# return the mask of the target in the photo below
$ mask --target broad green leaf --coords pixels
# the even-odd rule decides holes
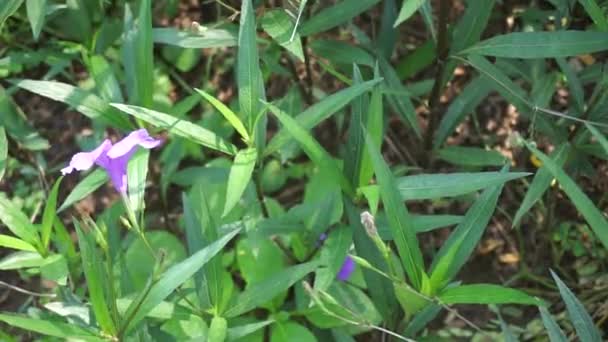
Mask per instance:
[[[29,150],[36,151],[48,149],[50,146],[49,141],[40,136],[40,135],[33,127],[19,106],[14,102],[9,94],[10,90],[7,93],[1,85],[0,88],[0,114],[0,126],[3,126],[6,133],[24,148]]]
[[[270,337],[270,342],[288,342],[292,341],[303,342],[317,342],[317,339],[313,333],[304,326],[297,323],[290,321],[285,322],[278,322],[272,326]]]
[[[241,136],[245,141],[249,143],[250,138],[247,130],[238,116],[228,107],[211,95],[199,89],[195,89],[196,93],[197,92],[217,109],[225,118],[235,129]]]
[[[303,23],[299,30],[301,36],[307,36],[325,31],[349,21],[351,19],[370,8],[379,2],[379,0],[344,0],[332,6],[324,9],[318,13],[315,13],[313,16]]]
[[[316,55],[320,56],[336,64],[344,64],[349,65],[354,64],[358,64],[372,67],[375,62],[373,57],[368,52],[361,48],[338,40],[319,39],[311,42],[310,47]]]
[[[224,247],[239,231],[239,228],[227,234],[203,249],[197,252],[185,260],[172,266],[159,277],[158,281],[153,284],[143,302],[132,312],[133,318],[126,330],[133,328],[137,323],[143,319],[146,315],[166,298],[177,288],[189,279],[214,256],[221,251]]]
[[[518,225],[523,217],[543,195],[550,185],[554,178],[552,174],[544,164],[536,173],[514,217],[512,225],[514,227]],[[566,162],[570,149],[569,144],[565,143],[560,145],[551,153],[551,157],[556,165],[561,168]]]
[[[601,212],[589,198],[579,187],[574,180],[567,175],[567,173],[552,160],[529,143],[524,141],[525,144],[542,163],[557,180],[568,197],[585,219],[591,228],[605,247],[608,248],[608,222]]]
[[[37,252],[22,251],[18,251],[7,255],[0,260],[0,270],[13,270],[27,268],[33,268],[40,267],[44,262],[44,258]]]
[[[148,108],[152,108],[153,102],[154,84],[153,46],[152,35],[152,8],[151,0],[141,0],[139,3],[139,10],[138,17],[134,18],[129,5],[125,4],[124,25],[122,51],[122,60],[126,76],[127,89],[130,104],[136,105]]]
[[[237,38],[230,32],[222,29],[216,29],[206,28],[202,29],[198,32],[190,32],[180,31],[174,28],[154,28],[152,31],[152,35],[154,43],[172,45],[184,48],[200,49],[205,48],[215,48],[236,46],[237,42]]]
[[[234,305],[226,310],[225,316],[229,318],[238,316],[251,310],[262,304],[267,302],[273,298],[278,294],[286,290],[309,273],[313,271],[318,265],[318,261],[313,261],[300,264],[288,268],[268,278],[261,282],[252,285],[246,288],[234,301]]]
[[[258,151],[261,155],[265,143],[266,135],[266,115],[261,111],[260,100],[265,100],[264,85],[264,81],[260,70],[255,18],[255,14],[252,4],[252,0],[244,0],[241,7],[237,55],[237,68],[236,73],[238,89],[239,110],[245,119],[246,125]]]
[[[485,189],[482,193],[468,210],[463,220],[452,232],[447,240],[442,246],[436,255],[431,266],[431,283],[434,290],[439,290],[449,283],[452,279],[461,269],[473,252],[483,233],[494,211],[503,186],[502,183]]]
[[[99,120],[128,131],[132,126],[128,119],[127,119],[114,110],[104,101],[95,95],[84,90],[65,83],[53,81],[41,81],[24,79],[14,82],[15,85],[21,88],[56,101],[62,102],[71,106],[81,113],[93,120]]]
[[[542,320],[550,340],[550,342],[567,342],[569,341],[561,329],[558,324],[549,312],[546,307],[540,306],[539,309],[541,316]]]
[[[516,32],[502,35],[498,35],[483,41],[463,51],[462,54],[475,54],[488,56],[512,58],[522,58],[526,59],[563,57],[574,56],[608,50],[608,35],[604,32],[564,30],[565,31],[541,32]]]
[[[94,80],[98,92],[103,100],[110,102],[124,102],[120,86],[110,63],[101,55],[93,55],[86,59],[85,61],[90,72]]]
[[[297,141],[308,156],[318,167],[322,169],[330,175],[334,182],[338,183],[347,194],[354,194],[353,190],[350,184],[342,172],[339,166],[335,160],[311,135],[306,129],[293,118],[272,104],[266,104],[281,123],[286,131]]]
[[[566,305],[567,312],[576,331],[580,341],[587,341],[598,342],[602,341],[601,334],[583,305],[566,285],[558,276],[558,275],[551,270],[551,274],[558,287],[561,296]]]
[[[239,151],[236,155],[230,170],[227,187],[225,204],[222,216],[227,215],[238,203],[241,199],[245,190],[251,179],[257,158],[257,150],[253,148],[250,148]]]
[[[265,13],[262,19],[261,24],[264,30],[279,44],[289,51],[301,61],[304,62],[304,56],[300,37],[297,33],[292,36],[292,34],[296,28],[294,23],[290,19],[287,13],[283,10],[279,9],[275,9]]]
[[[85,274],[90,301],[97,321],[104,332],[111,334],[116,334],[116,322],[111,318],[110,307],[115,306],[109,302],[115,299],[106,297],[105,286],[115,286],[107,283],[107,275],[103,268],[106,261],[103,260],[97,249],[93,232],[87,233],[83,232],[78,221],[74,220],[74,224],[78,238],[83,269]]]
[[[304,111],[295,117],[295,121],[305,129],[309,130],[341,109],[361,94],[371,89],[382,80],[380,79],[374,79],[339,91],[329,96],[309,107]],[[293,138],[289,132],[283,129],[273,136],[273,137],[264,151],[264,156],[267,156],[277,151]]]
[[[497,151],[487,150],[481,148],[454,146],[449,146],[437,151],[437,156],[441,159],[456,165],[475,166],[503,166],[506,162],[506,158]]]
[[[366,142],[374,169],[382,200],[394,241],[396,245],[400,259],[410,281],[415,289],[421,289],[424,270],[424,263],[410,215],[397,190],[395,179],[390,169],[384,160],[378,146],[377,148],[369,135],[366,135]]]
[[[403,22],[410,18],[427,0],[407,0],[403,2],[403,3],[398,16],[393,26],[396,27]]]
[[[102,168],[94,170],[90,173],[82,180],[78,183],[66,198],[57,211],[58,213],[68,208],[68,207],[84,198],[96,190],[109,180],[108,174]]]
[[[32,318],[24,316],[12,314],[4,314],[0,314],[0,321],[1,321],[11,326],[45,335],[57,337],[64,339],[71,339],[87,341],[97,341],[102,342],[107,340],[101,337],[97,337],[94,333],[75,324],[66,323],[47,318],[43,319]]]
[[[235,341],[242,338],[247,336],[265,327],[274,322],[274,320],[267,320],[263,321],[228,328],[227,335],[227,341]]]
[[[231,144],[211,131],[191,122],[174,117],[170,115],[141,107],[112,103],[112,106],[126,113],[144,121],[152,125],[163,129],[167,129],[170,133],[183,137],[193,142],[231,155],[236,152],[236,148]]]
[[[48,251],[49,244],[53,226],[58,214],[56,214],[58,191],[63,177],[60,177],[55,183],[49,194],[43,213],[42,223],[40,228],[41,232],[41,246],[44,251]]]
[[[579,0],[579,2],[585,9],[585,10],[589,15],[599,30],[604,32],[608,31],[608,21],[606,17],[605,13],[595,0]]]
[[[222,342],[226,339],[227,333],[227,322],[225,318],[218,316],[214,316],[211,321],[208,333],[208,342]]]
[[[37,247],[40,247],[40,239],[37,228],[33,225],[22,211],[12,202],[4,196],[0,196],[0,221],[15,235],[21,239]]]
[[[385,85],[391,90],[399,94],[389,94],[387,95],[389,103],[394,110],[399,113],[400,117],[407,122],[415,133],[417,137],[421,136],[420,126],[416,114],[415,109],[408,95],[407,97],[408,92],[394,69],[386,59],[380,57],[379,64],[382,74],[385,79]]]
[[[127,175],[128,197],[131,208],[135,213],[141,213],[145,208],[145,203],[144,199],[148,169],[148,164],[150,152],[144,149],[141,149],[135,153],[128,163],[127,170]]]
[[[8,235],[0,234],[0,246],[5,248],[9,248],[18,250],[35,252],[36,248],[31,244],[25,241]]]
[[[607,154],[608,152],[608,139],[596,128],[592,125],[587,122],[586,121],[585,125],[587,128],[597,140],[602,147],[605,151]]]
[[[478,77],[468,83],[466,87],[462,91],[450,104],[445,114],[442,118],[438,128],[434,136],[434,148],[438,149],[464,119],[466,115],[474,111],[477,106],[487,97],[492,90],[491,81],[484,77]]]
[[[69,274],[68,266],[66,258],[60,254],[52,254],[54,255],[47,256],[44,261],[40,266],[40,272],[43,279],[49,280],[55,282],[61,286],[67,286],[67,278]]]
[[[1,181],[5,173],[8,157],[8,143],[4,127],[0,125],[0,181]]]
[[[403,200],[413,200],[430,199],[459,196],[492,186],[499,185],[509,181],[530,175],[530,173],[520,172],[478,172],[474,173],[424,174],[401,177],[396,179],[396,186],[400,193]]]
[[[315,290],[327,290],[332,283],[344,263],[348,250],[352,244],[352,232],[349,226],[342,225],[337,228],[332,230],[324,242],[321,251],[321,262],[325,267],[318,270],[315,278],[314,287]]]
[[[455,304],[513,304],[536,305],[544,306],[543,301],[538,298],[530,296],[522,291],[493,284],[473,284],[469,285],[463,285],[446,289],[439,294],[438,298],[442,303],[450,305]]]
[[[1,4],[0,5],[0,29],[4,23],[8,17],[9,17],[17,11],[23,2],[23,0],[6,0]]]
[[[44,24],[47,10],[47,0],[26,0],[26,7],[28,20],[29,20],[33,35],[35,41],[37,41],[40,33]]]

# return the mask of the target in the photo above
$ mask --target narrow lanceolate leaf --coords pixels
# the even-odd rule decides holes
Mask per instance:
[[[149,151],[143,149],[136,152],[129,162],[127,168],[127,174],[128,196],[131,208],[134,212],[140,212],[144,210],[145,206],[144,197],[145,193],[146,181],[148,171]]]
[[[608,35],[604,32],[582,31],[577,31],[563,30],[565,31],[543,32],[516,32],[503,35],[499,35],[483,41],[463,51],[462,54],[476,54],[490,56],[512,58],[544,58],[565,57],[591,53],[608,50]]]
[[[89,296],[95,317],[104,332],[111,334],[116,333],[116,322],[113,321],[109,310],[111,304],[107,301],[112,299],[106,297],[104,286],[115,286],[107,283],[107,275],[104,271],[104,261],[97,250],[94,236],[90,233],[84,233],[80,227],[78,222],[74,220],[74,223],[78,237],[83,269],[86,277]]]
[[[382,80],[380,79],[375,79],[349,87],[324,98],[324,99],[309,107],[304,111],[296,116],[295,119],[304,129],[309,130],[341,109],[361,94],[371,89]],[[264,155],[267,156],[279,150],[284,145],[292,139],[291,134],[284,129],[282,129],[273,137],[264,151]]]
[[[193,142],[231,155],[235,153],[236,149],[233,145],[214,133],[202,127],[191,122],[180,119],[167,114],[140,107],[113,103],[112,106],[126,113],[142,120],[154,126],[165,129],[174,134],[185,138]]]
[[[64,339],[69,339],[100,342],[107,341],[105,338],[97,337],[94,333],[75,324],[71,324],[50,319],[37,319],[19,315],[7,314],[0,314],[0,321],[1,321],[11,326],[30,331],[45,335],[57,337]]]
[[[38,247],[40,241],[37,229],[29,220],[23,212],[8,199],[4,196],[0,196],[0,221],[15,235],[28,243]]]
[[[227,335],[227,341],[234,341],[240,339],[261,329],[265,327],[274,322],[274,320],[271,319],[263,321],[228,328]]]
[[[448,305],[455,304],[515,304],[534,305],[545,306],[544,302],[538,298],[529,295],[519,290],[514,289],[492,284],[473,284],[469,285],[463,285],[446,289],[437,296],[441,302]]]
[[[321,250],[321,261],[324,267],[318,269],[315,279],[314,289],[324,291],[332,284],[345,260],[348,250],[352,244],[352,232],[351,228],[345,225],[342,225],[337,228],[332,230],[327,238],[323,243],[323,246]]]
[[[392,173],[382,156],[379,149],[374,143],[369,135],[366,135],[366,142],[374,168],[381,196],[390,227],[403,267],[408,276],[409,280],[416,289],[421,289],[424,269],[424,265],[421,252],[419,248],[415,230],[412,224],[412,220],[406,208],[396,187],[396,182]]]
[[[98,92],[103,100],[110,102],[124,102],[120,86],[111,64],[101,55],[94,55],[85,60],[88,68],[94,80]]]
[[[264,87],[263,81],[259,65],[259,56],[257,46],[257,40],[255,18],[255,14],[252,4],[252,0],[242,0],[241,15],[238,39],[237,64],[237,78],[239,106],[242,116],[246,121],[248,130],[255,140],[256,146],[261,154],[264,145],[266,134],[266,117],[261,111],[260,100],[265,100]]]
[[[549,312],[546,307],[541,306],[539,309],[541,316],[542,320],[550,340],[550,342],[568,342],[568,339],[561,329],[558,324]]]
[[[483,32],[486,27],[496,0],[486,0],[481,2],[474,0],[468,0],[465,12],[454,28],[450,49],[450,54],[456,54],[468,47],[478,42]]]
[[[8,143],[5,130],[3,126],[0,126],[0,181],[1,181],[4,175],[6,168],[8,157]]]
[[[220,101],[211,95],[199,89],[195,89],[196,93],[197,92],[217,109],[224,117],[234,128],[241,136],[246,142],[249,142],[249,135],[247,131],[240,118],[230,108],[225,105]]]
[[[512,225],[514,227],[518,225],[523,217],[543,195],[549,187],[554,179],[555,178],[544,163],[536,173],[529,187],[523,200],[514,217]],[[564,143],[556,148],[549,157],[554,161],[555,165],[561,168],[566,162],[570,149],[569,143]]]
[[[607,154],[608,152],[608,139],[596,128],[592,125],[587,122],[585,124],[587,128],[597,140],[602,147]]]
[[[388,88],[398,93],[398,95],[388,95],[389,104],[391,105],[396,112],[398,112],[402,119],[406,121],[419,138],[421,135],[421,131],[414,107],[410,99],[406,88],[402,84],[396,72],[389,62],[383,58],[379,58],[379,65]]]
[[[91,119],[101,121],[113,125],[118,128],[128,130],[133,127],[127,118],[123,117],[109,106],[105,101],[95,95],[84,90],[65,83],[53,81],[39,81],[26,79],[13,82],[16,86],[42,96],[67,104]]]
[[[234,305],[225,312],[225,316],[229,318],[238,316],[255,308],[259,305],[267,302],[290,287],[309,273],[313,271],[318,265],[318,260],[309,262],[290,267],[273,275],[262,281],[249,286],[235,299]]]
[[[487,150],[480,148],[456,146],[448,146],[436,152],[439,158],[456,165],[475,166],[501,166],[506,163],[506,159],[500,152],[492,150]]]
[[[368,111],[369,99],[365,93],[354,99],[351,105],[351,112],[350,125],[348,131],[348,137],[346,145],[346,154],[344,160],[344,171],[353,186],[357,188],[363,184],[359,184],[364,153],[365,141],[364,129],[367,129],[367,119],[369,115]],[[353,68],[353,78],[354,84],[360,84],[363,80],[358,66],[354,63]]]
[[[567,175],[565,171],[546,155],[527,142],[524,142],[526,145],[543,164],[556,179],[560,183],[561,187],[587,222],[604,246],[606,248],[608,248],[608,222],[601,212],[590,199],[579,187],[574,180]]]
[[[102,168],[94,170],[78,183],[64,201],[57,211],[58,213],[68,208],[68,207],[84,198],[96,190],[108,181],[109,178],[106,172]]]
[[[152,99],[154,86],[153,67],[153,48],[152,33],[151,4],[151,0],[143,0],[139,2],[139,10],[138,17],[134,18],[129,6],[125,4],[125,10],[124,29],[122,51],[122,59],[126,75],[127,83],[127,89],[129,96],[129,103],[149,108],[151,108],[153,103]]]
[[[396,179],[396,186],[400,193],[403,200],[410,200],[433,199],[445,197],[452,197],[462,195],[492,186],[500,185],[508,181],[516,179],[530,175],[530,173],[520,172],[478,172],[476,173],[425,174],[401,177]]]
[[[427,0],[410,0],[408,1],[404,1],[402,6],[399,12],[399,14],[393,26],[396,27],[403,22],[410,18]]]
[[[0,5],[0,29],[4,23],[6,19],[16,12],[22,4],[23,0],[5,0],[7,1],[3,1]]]
[[[351,196],[354,193],[352,187],[346,178],[335,160],[296,120],[272,104],[266,104],[268,107],[281,123],[286,131],[299,143],[303,150],[314,163],[320,168],[325,170],[331,176],[333,181],[341,185],[343,191]]]
[[[301,41],[299,34],[295,33],[295,24],[290,19],[289,15],[283,10],[275,9],[265,13],[261,23],[264,30],[279,44],[286,49],[303,62],[304,60],[304,56]]]
[[[482,235],[495,209],[503,184],[499,184],[488,188],[481,194],[469,209],[461,223],[454,229],[435,257],[431,267],[431,283],[434,290],[440,290],[453,279],[471,255]]]
[[[8,248],[13,249],[25,251],[35,252],[36,248],[31,244],[27,242],[17,238],[8,235],[0,234],[0,247]]]
[[[608,31],[608,20],[602,9],[598,4],[596,0],[579,0],[579,1],[591,18],[599,30],[604,32]]]
[[[135,312],[127,312],[127,314],[133,314],[133,318],[126,330],[134,327],[140,321],[153,309],[172,293],[176,289],[189,279],[214,256],[221,251],[224,247],[239,231],[238,229],[227,234],[208,246],[179,263],[172,266],[160,276],[159,280],[153,284],[144,300],[138,308],[135,308]]]
[[[598,342],[602,341],[601,334],[583,305],[561,279],[551,270],[551,274],[558,287],[561,296],[565,303],[568,314],[574,326],[580,341],[589,341]]]
[[[26,0],[27,15],[32,31],[34,39],[37,41],[40,33],[44,24],[46,14],[47,10],[47,0]]]
[[[154,43],[164,44],[178,46],[184,48],[193,48],[193,49],[226,47],[235,46],[237,43],[237,38],[227,30],[206,28],[200,32],[188,32],[180,31],[174,28],[153,28],[152,33]]]
[[[230,170],[227,187],[226,198],[225,204],[222,215],[224,216],[230,212],[240,200],[251,178],[257,158],[257,150],[254,148],[250,148],[239,151],[236,155]]]
[[[60,177],[55,183],[53,187],[48,195],[48,199],[43,212],[43,216],[41,228],[41,242],[43,250],[48,250],[52,229],[55,220],[57,216],[56,212],[58,192],[61,181],[63,177]]]
[[[344,0],[315,14],[309,19],[303,23],[299,31],[302,36],[306,36],[322,32],[340,25],[348,21],[378,3],[380,0]]]

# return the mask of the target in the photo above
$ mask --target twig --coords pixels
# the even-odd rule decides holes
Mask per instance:
[[[0,286],[3,286],[14,291],[33,296],[38,297],[56,298],[56,294],[49,294],[33,292],[2,281],[0,281]]]

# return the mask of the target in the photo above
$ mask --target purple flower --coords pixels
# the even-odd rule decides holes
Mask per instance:
[[[348,255],[347,256],[342,266],[337,275],[337,279],[341,281],[345,281],[349,279],[355,268],[355,264],[353,259]]]
[[[126,137],[114,144],[108,139],[104,140],[97,148],[89,152],[81,152],[74,155],[67,167],[61,169],[61,173],[65,175],[70,173],[74,170],[81,171],[90,169],[95,164],[99,165],[107,171],[114,186],[120,194],[126,195],[127,191],[127,165],[129,160],[139,146],[149,149],[159,146],[162,142],[162,140],[155,139],[149,135],[146,129],[140,129],[132,132]]]

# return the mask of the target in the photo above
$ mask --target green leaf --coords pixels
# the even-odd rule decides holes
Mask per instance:
[[[0,314],[0,321],[12,326],[31,331],[45,335],[68,339],[72,339],[88,341],[96,341],[103,342],[107,339],[95,336],[92,332],[77,325],[58,321],[49,318],[41,319],[32,318],[6,313],[8,314]]]
[[[579,1],[591,18],[599,30],[604,32],[608,31],[608,21],[604,12],[595,0],[579,0]]]
[[[145,208],[145,203],[144,199],[149,157],[150,152],[147,150],[141,149],[134,154],[134,156],[128,161],[127,172],[128,198],[131,208],[135,213],[142,212]]]
[[[304,129],[309,130],[341,109],[361,94],[371,89],[382,80],[380,79],[374,79],[347,88],[326,97],[322,100],[309,107],[293,119]],[[275,134],[264,151],[264,156],[267,156],[279,150],[284,145],[292,139],[291,135],[286,129],[282,129],[276,134]]]
[[[475,166],[501,166],[506,163],[506,159],[503,155],[496,151],[472,147],[449,146],[437,151],[437,156],[441,159],[456,165]]]
[[[554,178],[550,171],[548,170],[547,166],[543,164],[543,165],[536,173],[514,217],[512,225],[514,227],[518,225],[523,217],[543,195],[550,185]],[[561,168],[566,162],[570,149],[568,142],[560,145],[552,152],[550,157],[554,160],[554,163]]]
[[[520,172],[478,172],[474,173],[424,174],[401,177],[396,179],[396,186],[400,193],[403,200],[411,200],[432,199],[459,196],[489,187],[502,184],[508,181],[516,179],[530,175],[530,173]]]
[[[110,63],[101,55],[94,55],[85,60],[85,61],[90,72],[95,81],[96,88],[102,99],[109,102],[124,102],[120,86]]]
[[[585,105],[584,90],[581,82],[572,66],[567,62],[565,58],[556,58],[556,61],[563,73],[566,77],[566,83],[568,86],[571,95],[574,101],[576,110],[580,113],[583,113],[585,110]]]
[[[280,9],[276,9],[266,12],[264,15],[261,22],[263,29],[279,44],[286,49],[303,62],[304,62],[304,56],[300,36],[296,33],[292,38],[292,34],[295,29],[295,25],[285,11]]]
[[[57,211],[58,213],[68,208],[68,207],[84,198],[96,190],[104,184],[109,180],[109,178],[105,170],[101,169],[95,169],[90,173],[81,181],[78,183],[66,198]]]
[[[37,228],[33,225],[21,210],[12,202],[4,196],[0,196],[0,221],[16,236],[34,246],[40,247],[40,239]]]
[[[254,323],[246,324],[245,325],[228,328],[227,337],[227,341],[235,341],[255,332],[265,327],[274,322],[275,321],[271,319]]]
[[[60,254],[54,254],[45,258],[43,263],[40,266],[40,272],[43,279],[49,280],[55,282],[61,286],[67,286],[67,278],[69,274],[68,266],[66,258]]]
[[[4,257],[0,261],[0,270],[13,270],[27,268],[33,268],[40,267],[44,262],[44,258],[37,252],[22,251],[18,251],[10,254]]]
[[[351,105],[351,114],[347,142],[345,147],[344,168],[344,172],[355,188],[365,184],[360,183],[363,164],[362,165],[365,149],[365,137],[363,129],[367,129],[369,116],[368,111],[369,99],[365,93],[354,99]],[[363,80],[359,69],[357,65],[353,63],[353,78],[354,84],[360,84]]]
[[[126,75],[127,89],[129,96],[129,103],[149,108],[153,105],[154,82],[153,45],[152,37],[151,0],[141,0],[139,3],[139,11],[137,19],[134,19],[129,6],[125,4],[124,26],[122,50],[122,60]]]
[[[457,304],[513,304],[536,305],[545,306],[544,302],[538,298],[529,295],[519,290],[514,289],[492,284],[473,284],[469,285],[463,285],[446,289],[437,296],[441,302],[448,305]]]
[[[397,73],[387,60],[380,58],[379,61],[379,65],[387,87],[398,94],[388,94],[387,96],[390,104],[396,112],[398,112],[402,119],[406,121],[415,133],[417,137],[421,137],[421,133],[420,126],[416,114],[415,109],[409,97],[407,90],[401,82]]]
[[[37,41],[40,33],[44,24],[46,14],[47,10],[47,0],[26,0],[26,7],[28,20],[29,20],[33,35],[35,41]]]
[[[24,0],[7,0],[0,4],[0,29],[2,26],[7,18],[14,14],[19,8]]]
[[[228,107],[211,95],[199,89],[195,89],[199,94],[215,107],[236,130],[246,142],[249,142],[250,138],[247,130],[238,116]]]
[[[0,126],[0,181],[1,181],[5,173],[8,157],[8,143],[5,130],[3,126]]]
[[[285,322],[278,322],[271,328],[270,342],[288,342],[297,340],[299,342],[317,342],[317,339],[313,333],[304,326],[294,322],[289,321]]]
[[[239,151],[236,155],[233,163],[230,169],[226,193],[226,200],[222,216],[227,215],[237,204],[241,199],[245,190],[251,179],[257,158],[257,151],[253,147]]]
[[[29,150],[36,151],[48,149],[50,146],[49,141],[40,136],[40,135],[32,126],[26,116],[16,103],[13,101],[8,92],[7,93],[1,85],[0,88],[0,114],[0,126],[4,127],[6,133],[24,148]]]
[[[25,79],[13,82],[16,86],[42,96],[67,104],[86,116],[93,120],[98,120],[122,129],[127,130],[132,128],[131,123],[124,117],[114,110],[104,101],[95,95],[84,90],[65,83],[53,81],[38,81]]]
[[[567,175],[565,171],[552,160],[529,143],[524,141],[527,148],[532,151],[535,156],[546,166],[548,170],[557,180],[568,197],[585,219],[591,228],[605,247],[608,248],[608,222],[601,212],[589,198],[578,186],[574,180]]]
[[[546,307],[540,306],[539,309],[541,316],[542,320],[550,340],[550,342],[567,342],[569,341],[557,323],[554,319],[549,312]]]
[[[225,318],[217,316],[214,316],[212,320],[209,328],[208,337],[208,342],[222,342],[226,339],[227,333],[227,322]]]
[[[365,65],[370,67],[374,65],[375,62],[373,57],[368,52],[361,48],[338,40],[320,39],[311,42],[309,46],[315,54],[332,62],[338,64],[347,64],[345,65],[358,64]]]
[[[321,251],[321,263],[327,267],[318,269],[315,279],[314,289],[323,291],[328,289],[336,277],[342,266],[347,255],[348,250],[352,244],[352,232],[350,227],[342,225],[337,228],[332,230],[324,242]]]
[[[267,302],[280,293],[286,290],[306,275],[314,270],[318,265],[318,261],[312,261],[290,267],[265,279],[265,280],[247,287],[234,301],[234,305],[225,312],[225,316],[229,318],[238,316],[251,310],[262,304]]]
[[[396,186],[396,182],[392,173],[382,156],[379,149],[374,143],[369,135],[366,135],[366,142],[368,149],[374,168],[381,196],[389,224],[402,264],[414,288],[421,289],[424,270],[424,263],[410,215],[400,196]]]
[[[302,36],[307,36],[325,31],[349,21],[351,19],[378,3],[380,0],[344,0],[317,13],[302,24],[299,31]]]
[[[63,177],[60,177],[55,183],[48,196],[47,202],[44,209],[43,214],[41,229],[41,246],[44,251],[48,251],[48,248],[54,222],[57,217],[56,213],[58,192]]]
[[[403,22],[410,18],[427,0],[405,0],[399,12],[399,14],[393,26],[396,27]]]
[[[188,32],[180,31],[174,28],[154,28],[152,31],[152,35],[154,43],[173,45],[184,48],[200,49],[207,48],[218,48],[235,46],[237,43],[237,39],[231,32],[221,29],[204,28],[198,32]]]
[[[605,151],[607,154],[608,152],[608,139],[597,129],[587,122],[586,121],[585,125],[587,128],[597,140],[602,147]]]
[[[224,247],[239,231],[239,228],[227,234],[211,244],[179,263],[172,266],[160,276],[159,280],[153,284],[144,300],[139,307],[135,309],[137,311],[130,313],[134,316],[129,325],[125,330],[132,328],[140,321],[153,309],[172,293],[173,291],[189,279],[214,256],[221,251]]]
[[[36,248],[31,244],[27,242],[17,238],[8,235],[0,234],[0,246],[7,248],[15,249],[18,250],[35,252]]]
[[[188,121],[174,117],[170,115],[141,107],[112,103],[112,106],[126,113],[144,121],[154,126],[161,128],[166,129],[171,133],[185,138],[193,142],[231,155],[235,153],[236,149],[233,145],[214,133],[198,125]]]
[[[107,283],[107,275],[103,268],[106,261],[103,260],[96,248],[95,238],[92,232],[87,234],[83,232],[78,221],[74,220],[74,224],[78,238],[83,269],[86,277],[89,296],[95,317],[104,332],[111,334],[115,334],[117,332],[115,323],[112,318],[109,309],[111,305],[109,301],[115,299],[106,297],[105,286],[115,286]]]
[[[350,184],[340,169],[337,163],[333,158],[296,120],[272,104],[266,103],[268,107],[281,123],[286,131],[290,133],[294,139],[298,142],[304,151],[308,156],[318,167],[322,169],[330,175],[334,182],[340,184],[342,189],[348,194],[354,193]]]
[[[540,58],[549,58],[574,56],[608,50],[608,35],[604,32],[564,30],[565,31],[543,32],[517,32],[495,36],[487,40],[482,41],[475,45],[463,51],[462,54],[474,54],[498,57],[531,59]]]
[[[566,305],[567,312],[578,335],[580,341],[589,341],[598,342],[602,341],[601,335],[588,313],[583,305],[566,285],[558,276],[558,275],[551,270],[551,274],[558,287],[560,294]]]

